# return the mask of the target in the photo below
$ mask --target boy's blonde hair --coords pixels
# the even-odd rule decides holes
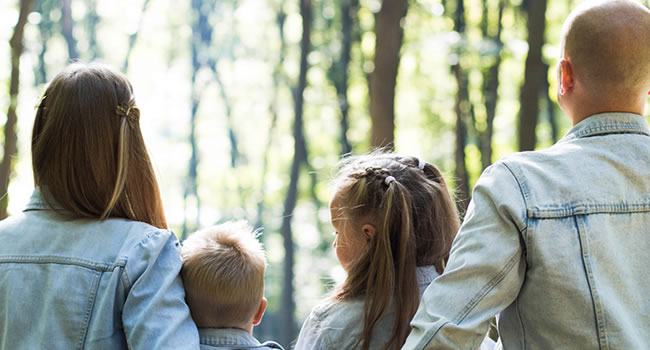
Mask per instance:
[[[226,223],[202,230],[191,235],[183,244],[181,251],[183,262],[181,273],[186,291],[186,299],[191,311],[192,316],[197,326],[215,328],[245,326],[251,323],[259,307],[264,294],[264,276],[266,265],[265,255],[256,233],[246,221]]]

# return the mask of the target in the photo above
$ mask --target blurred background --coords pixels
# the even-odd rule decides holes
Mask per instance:
[[[399,153],[415,155],[439,166],[444,171],[462,211],[467,206],[472,186],[484,168],[509,152],[546,148],[562,137],[571,125],[556,105],[556,72],[561,24],[571,9],[581,1],[563,0],[4,0],[0,0],[0,118],[3,156],[0,173],[0,218],[21,211],[33,188],[29,143],[35,108],[48,81],[72,61],[102,61],[125,72],[134,86],[143,130],[160,182],[168,221],[181,240],[199,228],[232,219],[246,219],[261,230],[269,261],[266,289],[269,306],[261,326],[255,328],[256,336],[290,345],[310,309],[346,276],[332,252],[328,205],[333,167],[344,153],[364,153],[377,146],[392,146]]]

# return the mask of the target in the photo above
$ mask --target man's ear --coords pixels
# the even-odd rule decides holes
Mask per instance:
[[[575,82],[575,78],[572,65],[568,58],[562,58],[560,62],[560,94],[565,95],[563,94],[569,93],[573,89]]]
[[[368,242],[374,237],[376,233],[376,229],[374,225],[370,224],[364,224],[361,229],[364,235],[364,236]]]
[[[253,325],[257,326],[258,325],[259,325],[261,321],[265,311],[267,304],[267,300],[264,296],[260,302],[258,309],[253,319]]]

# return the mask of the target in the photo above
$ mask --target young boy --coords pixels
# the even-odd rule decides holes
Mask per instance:
[[[264,277],[266,260],[263,249],[251,227],[244,221],[221,224],[192,234],[183,244],[181,251],[183,262],[181,273],[186,291],[186,298],[193,319],[199,329],[201,350],[230,349],[283,349],[279,344],[272,342],[261,343],[252,336],[252,327],[260,323],[267,304],[264,294]]]

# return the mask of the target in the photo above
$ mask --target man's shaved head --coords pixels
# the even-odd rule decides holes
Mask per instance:
[[[562,36],[562,44],[563,56],[571,62],[576,77],[596,96],[616,98],[647,93],[650,88],[650,10],[639,3],[629,0],[619,0],[597,1],[585,0],[578,8],[571,13],[564,25]]]

